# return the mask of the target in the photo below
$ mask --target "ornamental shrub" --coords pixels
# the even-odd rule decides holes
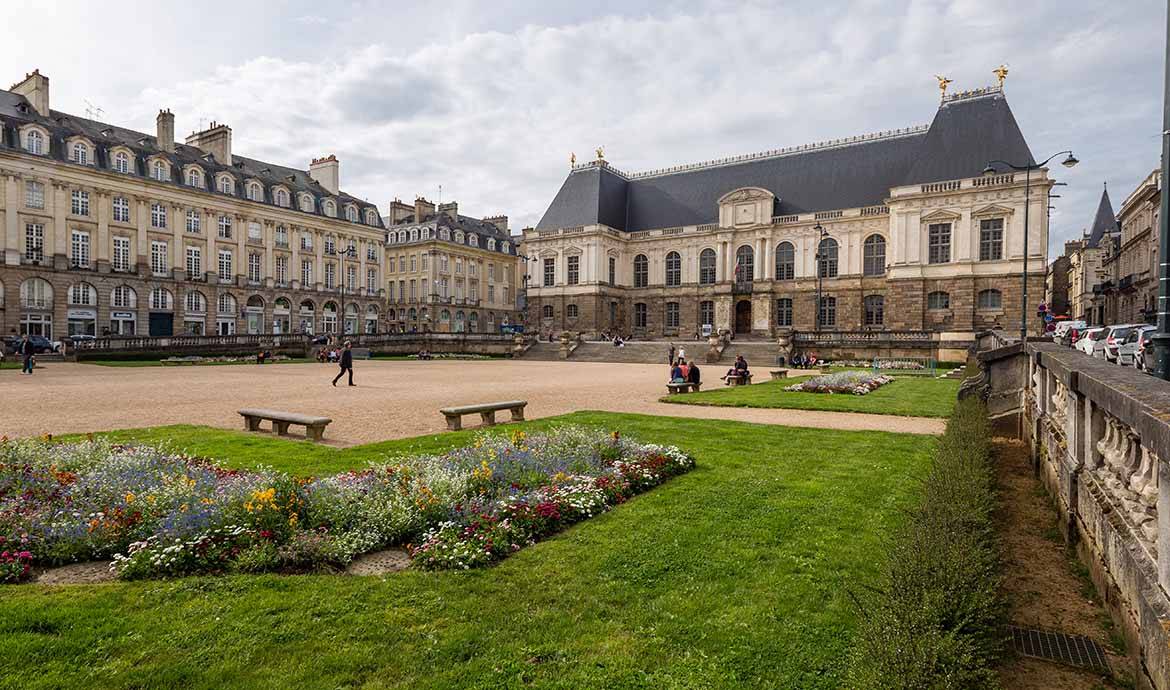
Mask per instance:
[[[996,495],[990,440],[992,435],[984,405],[974,398],[959,402],[936,449],[924,482],[921,502],[891,536],[881,569],[881,584],[857,599],[862,619],[849,672],[850,688],[956,689],[997,688],[994,667],[1001,650],[1001,633],[1005,607],[1000,591],[1000,555],[993,524]]]

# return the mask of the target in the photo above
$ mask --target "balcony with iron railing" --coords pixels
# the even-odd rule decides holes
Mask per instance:
[[[732,282],[732,294],[751,294],[753,290],[753,280],[741,280]]]

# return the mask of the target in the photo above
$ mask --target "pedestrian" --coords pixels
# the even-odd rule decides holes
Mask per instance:
[[[23,358],[22,374],[32,375],[34,361],[35,347],[27,332],[23,337],[19,351]]]
[[[673,342],[671,342],[669,348],[668,360],[668,364],[673,365],[675,362],[676,348]]]
[[[348,386],[354,386],[353,377],[352,355],[351,346],[351,341],[346,340],[339,359],[339,372],[332,382],[332,386],[336,386],[337,381],[348,372]]]

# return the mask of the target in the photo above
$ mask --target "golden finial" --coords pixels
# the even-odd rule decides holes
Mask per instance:
[[[604,152],[603,147],[599,147],[595,150],[598,161],[599,160],[603,160],[604,158]]]
[[[936,75],[934,77],[938,80],[938,84],[940,91],[940,100],[945,100],[946,92],[948,85],[954,81],[944,76]]]
[[[997,76],[999,89],[1002,89],[1007,76],[1008,76],[1009,70],[1005,64],[1002,64],[992,72]]]
[[[570,157],[570,162],[571,166],[575,165],[576,163],[576,158],[575,153],[571,152]]]

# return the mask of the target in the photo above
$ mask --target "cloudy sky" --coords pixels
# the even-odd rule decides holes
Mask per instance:
[[[212,119],[231,124],[237,153],[304,168],[312,156],[337,153],[346,191],[384,206],[393,197],[442,196],[470,215],[508,214],[515,228],[535,224],[563,181],[571,151],[584,160],[601,144],[611,165],[632,171],[927,123],[938,105],[935,74],[948,75],[958,90],[991,84],[995,65],[1008,63],[1007,97],[1037,158],[1071,147],[1083,163],[1075,169],[1054,168],[1065,186],[1053,202],[1051,248],[1076,235],[1090,222],[1105,180],[1116,206],[1159,161],[1165,4],[1151,0],[1104,3],[1079,0],[833,0],[770,2],[650,2],[645,0],[381,2],[359,1],[185,2],[6,0],[6,15],[43,18],[0,25],[0,83],[13,83],[35,67],[51,77],[53,108],[84,116],[89,103],[103,109],[102,120],[151,132],[160,106],[175,111],[180,137]]]

